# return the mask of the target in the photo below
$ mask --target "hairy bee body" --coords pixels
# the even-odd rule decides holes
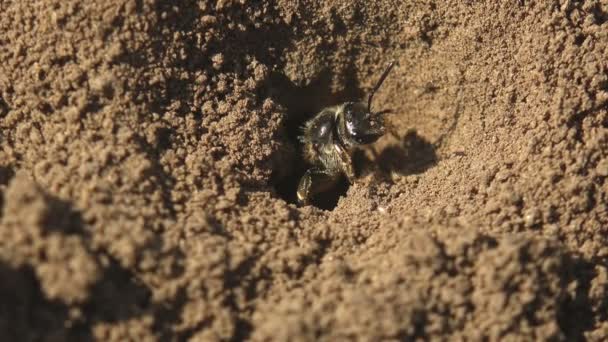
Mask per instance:
[[[339,117],[342,113],[344,105],[326,108],[305,124],[303,132],[302,140],[304,144],[304,157],[307,162],[314,167],[324,169],[326,173],[338,176],[341,173],[345,174],[349,179],[354,177],[354,172],[352,171],[351,150],[340,137],[340,132],[337,128],[337,124]]]
[[[394,65],[391,62],[368,97],[367,107],[364,103],[356,102],[346,102],[340,105],[326,108],[304,124],[303,135],[299,138],[303,144],[304,158],[311,166],[300,180],[297,192],[297,197],[300,204],[304,205],[309,203],[312,197],[332,187],[343,173],[352,184],[355,178],[354,168],[352,162],[352,153],[359,146],[373,143],[384,134],[384,122],[380,113],[372,113],[371,108],[372,99],[374,94],[383,82]]]

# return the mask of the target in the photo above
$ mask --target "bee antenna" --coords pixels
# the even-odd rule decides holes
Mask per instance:
[[[387,77],[389,73],[395,65],[395,61],[394,60],[390,62],[373,89],[370,94],[370,95],[368,99],[368,112],[372,113],[371,112],[371,105],[373,97],[375,93],[380,87],[384,81]]]

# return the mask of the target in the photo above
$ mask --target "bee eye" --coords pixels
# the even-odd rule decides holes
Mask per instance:
[[[343,108],[343,115],[342,119],[345,137],[355,144],[362,145],[372,143],[378,139],[383,133],[383,129],[382,122],[376,120],[374,114],[368,111],[363,105],[356,103],[346,103]]]

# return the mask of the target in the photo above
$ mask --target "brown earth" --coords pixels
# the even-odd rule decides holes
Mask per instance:
[[[478,340],[606,340],[608,334],[608,1],[413,1],[278,1],[52,0],[2,0],[0,4],[0,329],[1,341],[70,340],[298,340],[461,339]],[[345,193],[329,192],[326,210],[292,204],[295,182],[303,171],[294,129],[324,106],[365,97],[385,66],[393,58],[398,64],[375,98],[375,108],[390,109],[391,132],[356,156],[363,175]]]

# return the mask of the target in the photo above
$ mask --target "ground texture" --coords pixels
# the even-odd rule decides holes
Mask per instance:
[[[278,0],[274,1],[54,0],[0,0],[0,334],[5,341],[62,340],[142,341],[153,340],[377,340],[381,339],[602,340],[608,338],[608,23],[608,1],[348,1]],[[302,167],[296,127],[323,107],[366,96],[389,60],[398,63],[375,99],[375,108],[389,110],[390,133],[356,155],[361,177],[345,191],[326,194],[336,200],[323,208],[298,207],[291,202]]]

